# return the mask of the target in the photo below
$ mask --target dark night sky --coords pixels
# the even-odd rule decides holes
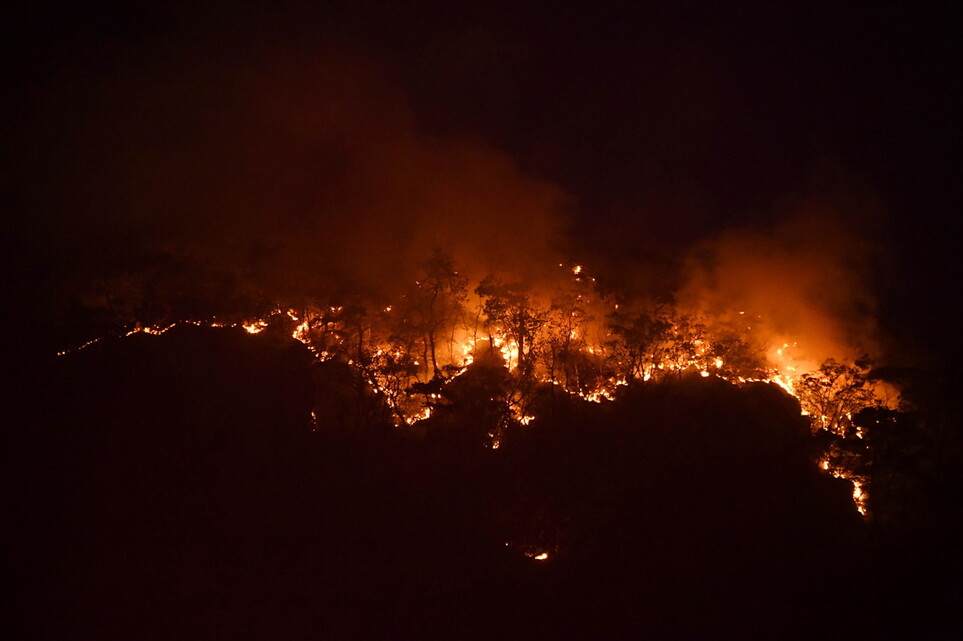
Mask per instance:
[[[307,147],[258,142],[263,118],[277,116],[278,103],[321,100],[330,87],[287,94],[241,113],[218,83],[237,69],[256,69],[244,99],[275,91],[274,81],[296,85],[305,77],[297,65],[273,67],[271,62],[337,54],[373,73],[379,90],[359,89],[365,111],[347,126],[349,134],[368,118],[394,132],[416,132],[419,141],[470,141],[510,159],[518,179],[490,170],[511,195],[491,203],[494,208],[532,190],[529,180],[553,186],[563,197],[569,251],[632,257],[675,251],[726,229],[771,225],[798,202],[830,202],[835,216],[876,248],[872,287],[881,304],[884,324],[931,348],[954,326],[947,311],[954,297],[960,164],[957,102],[959,27],[939,5],[793,2],[703,3],[593,3],[573,8],[531,3],[375,3],[241,2],[202,9],[191,3],[157,3],[149,10],[125,3],[47,3],[10,11],[2,20],[7,97],[3,133],[8,164],[2,203],[27,239],[7,255],[14,282],[30,282],[31,260],[47,265],[52,282],[91,256],[135,245],[162,225],[162,204],[147,205],[138,225],[102,225],[93,244],[79,229],[110,214],[117,201],[156,200],[171,190],[115,170],[122,162],[146,162],[145,174],[166,166],[143,159],[155,153],[198,157],[200,165],[225,155],[265,156],[265,184],[285,180],[296,162],[271,160],[274,153],[324,165]],[[420,170],[462,162],[464,153],[449,152],[424,160]],[[177,184],[172,211],[190,194],[207,199],[205,190]],[[87,254],[56,238],[86,238]],[[167,95],[197,97],[159,106]],[[291,177],[294,194],[311,178]],[[166,139],[202,141],[165,147]],[[223,131],[208,131],[226,113]],[[288,214],[286,225],[297,226],[299,214]],[[488,158],[485,167],[502,167],[502,160]],[[235,135],[252,143],[223,142]]]

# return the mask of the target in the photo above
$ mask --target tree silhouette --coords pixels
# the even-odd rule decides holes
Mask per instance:
[[[497,329],[501,335],[514,342],[517,353],[517,366],[523,377],[532,374],[537,352],[537,335],[548,319],[548,310],[534,301],[529,291],[520,283],[505,283],[495,276],[489,275],[480,283],[474,292],[485,298],[483,309],[488,327]]]
[[[810,415],[814,430],[823,429],[842,435],[852,428],[852,416],[861,409],[878,404],[868,380],[869,364],[864,360],[850,365],[829,359],[820,366],[819,370],[802,375],[796,385],[798,398],[803,409]]]
[[[451,365],[460,355],[454,355],[455,332],[463,322],[468,278],[456,271],[449,256],[439,249],[435,249],[433,255],[422,263],[423,274],[408,291],[400,310],[400,325],[408,325],[407,330],[419,336],[422,348],[422,361],[434,377],[442,377],[443,371],[438,354],[440,344],[444,342],[448,349],[446,364]]]

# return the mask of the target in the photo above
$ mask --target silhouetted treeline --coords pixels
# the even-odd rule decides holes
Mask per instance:
[[[484,446],[503,417],[495,398],[511,380],[503,366],[481,359],[446,387],[434,414],[416,430],[395,427],[382,401],[345,366],[315,362],[306,347],[281,335],[187,326],[163,334],[105,341],[48,365],[31,396],[33,415],[19,423],[15,451],[9,614],[22,639],[232,638],[488,639],[745,638],[956,638],[959,554],[953,537],[960,484],[951,449],[954,414],[940,415],[920,399],[915,413],[867,417],[889,423],[877,435],[907,433],[915,448],[900,452],[897,435],[875,448],[876,465],[915,487],[911,496],[931,501],[903,528],[883,526],[901,517],[895,507],[879,523],[863,520],[852,506],[851,485],[816,468],[821,449],[796,401],[772,384],[735,386],[713,377],[683,376],[621,387],[615,401],[593,404],[544,384],[532,388],[534,419],[526,426],[511,423],[495,451]],[[881,474],[872,492],[885,497],[887,490]],[[928,442],[943,437],[940,460]]]

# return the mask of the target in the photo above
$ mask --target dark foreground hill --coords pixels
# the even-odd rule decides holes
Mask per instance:
[[[529,427],[512,430],[497,451],[475,442],[481,418],[468,401],[485,389],[485,370],[472,371],[460,391],[464,404],[437,413],[422,438],[385,426],[360,433],[312,423],[311,412],[335,404],[350,408],[351,383],[339,390],[300,344],[240,331],[188,327],[107,342],[58,360],[32,382],[31,419],[18,423],[12,475],[9,617],[24,639],[165,639],[634,638],[956,638],[959,629],[959,553],[946,543],[947,532],[922,531],[885,541],[853,509],[848,483],[817,471],[815,444],[794,400],[772,385],[733,386],[717,379],[685,378],[627,389],[616,401],[598,405],[546,394],[542,411]]]

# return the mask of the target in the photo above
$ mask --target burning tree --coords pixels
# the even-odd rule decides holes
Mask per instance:
[[[537,352],[537,336],[549,318],[548,310],[537,303],[521,283],[507,283],[490,274],[479,285],[474,292],[484,298],[483,311],[486,318],[486,324],[493,344],[506,350],[510,369],[513,356],[519,371],[524,377],[532,374]]]
[[[827,359],[817,371],[806,373],[799,377],[795,385],[797,396],[804,411],[810,415],[814,430],[822,429],[844,436],[852,426],[852,416],[864,408],[879,405],[868,379],[869,363],[865,358],[851,365],[840,363],[833,359]]]
[[[672,325],[666,318],[643,312],[633,313],[620,309],[611,313],[608,318],[608,326],[614,338],[605,343],[609,351],[609,363],[619,377],[626,380],[648,380],[652,375],[652,370],[659,362],[656,352],[659,346],[663,343]]]
[[[421,361],[433,377],[442,377],[444,368],[448,368],[449,375],[456,369],[464,354],[456,354],[456,334],[463,326],[468,278],[455,270],[451,258],[437,248],[431,257],[422,264],[424,274],[407,292],[402,303],[396,310],[398,318],[397,331],[408,336],[417,336],[420,344]],[[444,365],[440,364],[439,351],[440,343],[448,347]]]
[[[578,265],[549,288],[538,289],[490,274],[473,289],[479,300],[473,314],[467,312],[469,277],[457,270],[450,256],[438,249],[421,264],[421,275],[395,297],[376,296],[370,292],[341,292],[310,304],[303,301],[276,304],[269,313],[230,322],[211,318],[208,325],[243,327],[249,334],[264,331],[283,339],[291,337],[309,346],[322,365],[317,380],[332,390],[332,409],[316,404],[316,420],[362,431],[392,424],[399,427],[419,425],[418,434],[454,430],[469,439],[497,448],[509,430],[534,420],[548,398],[556,406],[555,390],[592,402],[615,399],[615,388],[694,372],[740,384],[753,381],[774,383],[799,400],[802,409],[810,418],[813,432],[837,438],[826,445],[822,468],[853,481],[857,506],[866,502],[860,470],[872,456],[863,425],[853,422],[860,410],[880,405],[868,376],[868,361],[826,360],[818,370],[807,372],[780,337],[781,348],[770,352],[767,338],[753,334],[741,310],[712,314],[696,306],[639,300],[613,292],[604,294]],[[172,325],[136,325],[130,332],[163,333]],[[345,372],[351,372],[349,384],[331,382]],[[203,324],[190,316],[180,322]]]
[[[729,329],[724,329],[713,336],[711,348],[712,364],[718,376],[728,379],[762,380],[766,378],[765,356],[760,349],[754,347],[744,338],[736,332]]]
[[[590,308],[592,291],[585,281],[577,272],[574,280],[559,288],[552,299],[540,338],[539,363],[543,371],[543,378],[549,382],[559,384],[571,393],[582,394],[596,388],[605,374],[605,366],[592,340],[591,331],[597,324]]]

